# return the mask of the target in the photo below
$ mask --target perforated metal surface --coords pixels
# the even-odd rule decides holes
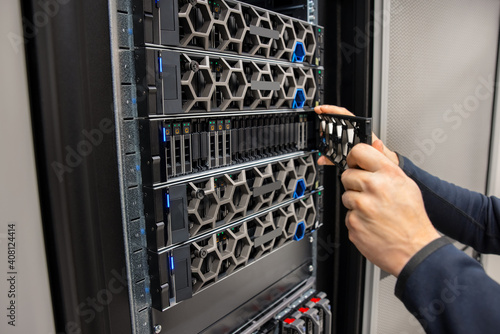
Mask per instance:
[[[378,299],[378,306],[379,314],[377,334],[421,334],[425,332],[422,327],[418,322],[406,309],[403,303],[394,296],[394,287],[396,283],[396,278],[393,276],[388,276],[380,280],[379,287],[379,291],[380,295]]]
[[[263,108],[267,109],[274,108],[301,108],[305,106],[312,107],[316,92],[316,85],[315,72],[313,68],[283,64],[277,64],[254,61],[247,61],[218,57],[200,56],[193,54],[184,53],[180,56],[183,66],[181,72],[181,83],[183,91],[183,111],[187,112],[199,110],[208,111],[234,109],[238,110]],[[297,95],[300,91],[301,96],[300,101],[302,105],[297,105]]]
[[[347,156],[352,148],[359,143],[371,143],[371,136],[372,130],[371,123],[371,119],[367,118],[335,115],[336,116],[323,114],[318,116],[321,120],[320,124],[321,142],[319,148],[321,153],[325,155],[330,160],[339,168],[342,173],[347,167]]]
[[[304,200],[285,206],[237,226],[212,235],[199,241],[193,242],[191,246],[191,269],[193,276],[193,293],[229,275],[253,261],[293,240],[301,240],[305,233],[313,228],[316,215],[315,205],[312,197],[308,196]]]
[[[387,146],[411,158],[417,165],[442,178],[473,190],[485,192],[493,96],[493,83],[495,72],[498,41],[500,2],[492,0],[470,1],[465,0],[421,1],[406,1],[397,0],[391,1],[387,128]]]
[[[446,180],[476,191],[484,192],[486,188],[487,171],[493,103],[494,79],[496,69],[500,10],[500,1],[490,0],[470,1],[464,0],[418,1],[388,0],[384,4],[390,2],[388,96],[382,96],[387,102],[386,119],[385,129],[387,146],[407,156],[420,167]],[[406,334],[423,333],[423,329],[394,295],[395,277],[389,276],[380,279],[375,297],[378,314],[374,322],[377,334]]]
[[[316,39],[313,26],[305,22],[237,2],[221,0],[216,3],[204,0],[198,0],[195,5],[187,2],[179,8],[180,40],[179,45],[189,47],[201,47],[206,50],[213,49],[222,51],[281,59],[285,60],[312,63],[316,47]],[[300,54],[303,58],[297,60],[295,56],[297,52],[297,44],[301,49]]]
[[[250,213],[256,213],[274,204],[302,196],[306,192],[313,191],[316,178],[316,171],[313,156],[309,156],[253,168],[234,173],[215,176],[203,181],[195,182],[189,182],[186,188],[190,228],[189,232],[191,236],[195,236],[203,232],[242,217]],[[298,184],[304,185],[297,195]],[[273,185],[277,187],[261,190]]]

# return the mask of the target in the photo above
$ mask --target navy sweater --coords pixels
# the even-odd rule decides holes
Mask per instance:
[[[405,305],[408,310],[416,317],[427,333],[448,333],[457,334],[461,333],[476,334],[500,333],[500,285],[487,276],[480,264],[450,244],[444,237],[432,242],[416,254],[404,267],[398,278],[395,294]],[[416,166],[406,158],[400,156],[400,166],[418,185],[421,189],[427,213],[434,226],[441,232],[464,244],[471,246],[479,252],[500,254],[500,199],[464,189],[434,177]]]

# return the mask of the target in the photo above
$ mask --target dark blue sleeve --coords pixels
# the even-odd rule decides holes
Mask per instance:
[[[468,333],[495,334],[500,332],[500,286],[488,277],[479,263],[447,242],[443,243],[439,239],[427,246],[416,255],[417,260],[416,266],[412,269],[412,259],[403,270],[398,278],[396,286],[396,294],[420,323],[427,333],[431,334],[444,333],[463,334]]]
[[[429,174],[416,166],[408,159],[398,154],[400,161],[400,166],[408,176],[416,182],[422,193],[427,213],[434,226],[441,232],[464,244],[471,246],[479,252],[500,254],[500,199],[493,197],[488,197],[479,193],[468,190],[447,182]]]

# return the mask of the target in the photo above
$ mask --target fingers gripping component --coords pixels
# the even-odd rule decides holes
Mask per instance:
[[[371,118],[367,118],[350,116],[325,114],[319,115],[320,121],[320,140],[319,151],[323,154],[339,168],[342,173],[347,167],[347,163],[346,158],[352,148],[359,143],[366,143],[371,144],[372,138],[372,134]]]

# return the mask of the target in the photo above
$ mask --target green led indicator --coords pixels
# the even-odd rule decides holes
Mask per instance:
[[[321,28],[320,29],[319,27],[318,32],[321,32]]]
[[[221,234],[224,234],[224,232],[221,232]]]
[[[318,192],[318,195],[321,195],[321,192]]]
[[[321,156],[321,153],[318,153],[318,156]]]

